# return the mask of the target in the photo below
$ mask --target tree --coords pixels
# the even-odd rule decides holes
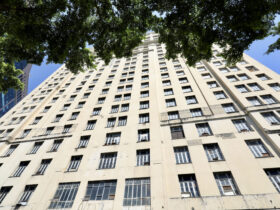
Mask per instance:
[[[48,62],[64,63],[71,72],[76,73],[83,70],[85,65],[90,68],[94,66],[95,57],[99,57],[107,63],[114,57],[129,57],[132,53],[132,49],[139,45],[147,32],[152,30],[160,34],[159,41],[166,44],[167,50],[167,58],[174,58],[179,54],[186,56],[188,65],[192,65],[198,60],[211,58],[212,54],[211,48],[214,43],[224,48],[222,55],[229,63],[233,63],[241,59],[243,51],[247,49],[254,40],[262,39],[270,34],[274,24],[273,20],[280,11],[279,1],[274,0],[150,0],[26,0],[6,0],[0,2],[0,91],[6,91],[9,87],[18,88],[23,87],[17,78],[19,71],[13,67],[15,61],[26,60],[30,63],[40,64],[46,56]],[[87,44],[94,46],[94,55],[86,48]],[[274,30],[275,34],[279,34],[279,30]],[[269,49],[279,49],[279,47],[272,47]]]

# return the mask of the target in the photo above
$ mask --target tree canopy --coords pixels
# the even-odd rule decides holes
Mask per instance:
[[[231,64],[241,59],[243,51],[247,49],[254,40],[262,39],[270,34],[280,35],[280,24],[274,25],[275,16],[280,13],[280,5],[279,0],[6,0],[0,2],[0,91],[5,91],[9,88],[22,88],[22,84],[17,77],[22,72],[14,68],[15,61],[26,60],[31,63],[40,65],[45,56],[48,62],[65,63],[67,68],[74,73],[82,71],[84,66],[93,67],[95,58],[99,57],[107,63],[114,57],[129,57],[132,53],[132,49],[139,45],[147,32],[152,30],[160,34],[159,41],[166,44],[166,58],[175,58],[178,54],[187,58],[189,66],[202,59],[210,59],[212,55],[211,47],[215,43],[224,49],[222,56]],[[268,53],[280,48],[280,38],[268,48]],[[87,45],[93,45],[95,56],[87,49]]]

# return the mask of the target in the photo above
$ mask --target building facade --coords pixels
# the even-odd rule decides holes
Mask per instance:
[[[11,88],[4,94],[5,93],[0,93],[0,117],[4,115],[6,113],[14,106],[20,101],[27,95],[28,87],[28,83],[30,70],[32,65],[27,63],[27,61],[23,60],[25,61],[16,62],[15,65],[17,69],[19,69],[23,70],[23,74],[20,75],[19,78],[24,84],[25,86],[23,90],[16,90]]]
[[[244,59],[235,66],[227,67],[224,60],[217,55],[220,49],[215,47],[215,55],[210,62],[204,61],[198,62],[195,67],[190,67],[185,64],[185,59],[180,57],[174,60],[164,59],[165,45],[157,44],[157,34],[149,34],[143,44],[135,49],[131,58],[113,59],[107,66],[99,59],[97,63],[97,70],[90,69],[75,76],[62,66],[45,81],[4,116],[0,121],[0,209],[9,209],[13,208],[42,210],[48,209],[107,210],[154,210],[247,209],[271,209],[280,208],[280,93],[280,76],[266,67],[244,54]]]

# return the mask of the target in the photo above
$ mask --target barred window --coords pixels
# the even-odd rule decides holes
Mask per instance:
[[[280,191],[280,168],[275,168],[271,169],[265,169],[265,171],[270,180],[277,190],[279,193]]]
[[[23,172],[30,162],[31,161],[21,161],[18,167],[12,176],[15,177],[20,177],[20,176]]]
[[[254,96],[252,97],[247,97],[247,99],[252,105],[253,106],[257,106],[262,105],[262,104],[258,98],[259,97]]]
[[[90,135],[86,135],[88,136],[81,136],[80,141],[77,148],[86,148],[90,139]]]
[[[217,143],[213,143],[215,144],[207,144],[203,145],[205,151],[208,159],[208,161],[220,161],[224,160],[224,158],[220,149]]]
[[[58,187],[49,207],[49,209],[50,209],[71,208],[73,204],[80,184],[79,182],[75,182],[71,183],[59,183]]]
[[[222,91],[218,91],[214,92],[214,94],[215,95],[217,100],[222,99],[223,99],[227,98],[226,94]]]
[[[190,104],[194,104],[198,103],[196,97],[194,96],[189,96],[185,97],[185,98],[188,105]]]
[[[118,126],[125,126],[127,123],[127,116],[122,116],[118,118]]]
[[[196,126],[199,136],[206,136],[213,135],[210,127],[208,123],[198,123],[200,124],[196,124]]]
[[[72,156],[70,162],[69,166],[68,167],[67,172],[70,172],[77,171],[81,162],[83,156],[81,155],[77,156]]]
[[[237,120],[232,120],[233,123],[238,131],[239,132],[245,132],[252,131],[252,130],[247,123],[245,119],[235,119]]]
[[[106,136],[105,146],[106,145],[112,145],[119,144],[121,135],[121,133],[119,132],[115,133],[108,133]]]
[[[116,122],[116,118],[108,118],[107,123],[107,127],[114,127]]]
[[[9,148],[4,155],[4,157],[7,157],[11,155],[15,150],[18,146],[20,144],[13,144],[12,146],[11,144]]]
[[[267,95],[262,95],[261,98],[268,104],[273,104],[277,103],[276,99],[271,95],[269,94]]]
[[[123,206],[147,206],[151,205],[151,201],[150,182],[150,178],[138,178],[136,179],[126,179],[125,184],[124,198],[123,202]]]
[[[94,108],[93,111],[92,115],[95,116],[99,115],[100,113],[102,108],[100,107],[98,108]]]
[[[96,120],[89,120],[87,123],[86,130],[93,130],[96,124]]]
[[[179,119],[179,112],[178,111],[174,111],[172,112],[168,112],[168,120],[172,120]]]
[[[115,196],[116,187],[117,183],[117,180],[108,180],[104,181],[92,181],[88,182],[85,198],[84,200],[114,200]]]
[[[100,159],[99,169],[106,169],[115,168],[117,157],[117,152],[114,152],[110,153],[102,153]]]
[[[35,142],[33,147],[29,154],[36,154],[36,153],[39,149],[43,143],[44,142]]]
[[[150,165],[150,151],[149,149],[145,149],[143,150],[138,150],[136,151],[137,161],[137,166],[145,166]]]
[[[139,122],[140,124],[149,123],[149,113],[145,113],[143,114],[139,114]]]
[[[37,175],[43,175],[45,172],[50,163],[51,163],[52,159],[43,159],[41,162],[39,167],[36,173],[34,174]]]
[[[214,88],[219,87],[218,83],[215,81],[210,81],[212,82],[207,82],[209,88]]]
[[[125,112],[129,110],[129,104],[122,104],[121,107],[121,112]]]
[[[279,83],[273,83],[268,85],[276,91],[280,91],[280,87]]]
[[[263,157],[270,157],[271,155],[271,154],[265,146],[261,140],[257,139],[258,140],[247,140],[246,143],[253,154],[254,156],[258,158]]]
[[[190,114],[191,112],[192,117],[198,117],[203,116],[203,112],[202,112],[201,108],[196,108],[194,109],[190,109]]]
[[[240,93],[245,93],[249,92],[249,91],[245,85],[236,85],[235,87],[237,88]]]
[[[254,91],[259,91],[263,89],[256,83],[251,83],[247,85]]]
[[[149,101],[140,101],[140,109],[148,109],[149,107]]]
[[[142,130],[138,130],[138,142],[141,142],[150,141],[150,134],[149,129],[140,129]]]
[[[170,127],[171,133],[172,140],[173,139],[181,139],[185,137],[184,133],[183,128],[182,126],[173,126],[175,127]]]
[[[180,175],[178,176],[180,184],[181,191],[182,197],[198,197],[200,196],[197,183],[196,178],[194,174],[183,174],[185,175]]]
[[[25,203],[27,203],[29,200],[31,196],[35,190],[37,186],[38,185],[26,185],[23,193],[18,203],[20,204]]]
[[[280,119],[273,113],[275,112],[264,112],[266,113],[261,113],[261,114],[267,121],[269,123],[272,125],[276,125],[280,124]]]
[[[179,147],[174,147],[174,151],[176,162],[176,164],[182,164],[191,163],[191,160],[188,148],[187,146],[183,146]]]
[[[0,205],[4,199],[10,191],[12,188],[12,186],[3,186],[2,188],[1,186],[0,193]]]
[[[61,139],[57,140],[54,140],[53,144],[49,152],[56,152],[58,149],[63,140]]]
[[[166,103],[166,107],[172,107],[176,106],[176,102],[174,98],[170,99],[166,99],[165,101]]]
[[[170,89],[165,89],[164,91],[164,95],[166,96],[175,94],[173,93],[173,89],[171,87]]]
[[[76,120],[79,114],[79,112],[74,112],[73,114],[72,112],[72,116],[71,114],[70,120]]]
[[[179,78],[179,83],[181,84],[188,83],[188,79],[185,77],[181,78]]]
[[[191,87],[192,86],[182,86],[183,93],[188,93],[193,91]]]
[[[235,195],[239,195],[240,194],[236,184],[233,177],[232,176],[231,172],[216,172],[218,173],[214,173],[214,176],[220,192],[223,196]]]
[[[237,111],[234,105],[235,104],[229,103],[227,104],[222,104],[222,106],[225,112],[228,113],[233,113]]]
[[[66,134],[64,133],[69,133],[71,128],[72,128],[72,126],[70,123],[69,125],[65,125],[62,132],[62,133]]]

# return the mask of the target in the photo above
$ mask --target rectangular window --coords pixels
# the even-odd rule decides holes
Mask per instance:
[[[33,122],[32,124],[34,125],[39,123],[38,122],[42,119],[42,116],[38,117],[36,117]]]
[[[45,172],[50,163],[51,163],[52,159],[43,159],[41,162],[39,167],[36,173],[34,174],[37,175],[43,175]]]
[[[198,123],[200,124],[196,124],[196,126],[199,136],[208,136],[213,135],[209,125],[208,123]]]
[[[80,184],[79,182],[75,182],[73,183],[59,183],[58,187],[49,207],[49,209],[56,209],[67,208],[71,208],[73,204]]]
[[[20,176],[23,172],[30,162],[31,161],[21,161],[18,167],[12,176],[15,177],[20,177]]]
[[[121,101],[122,95],[116,95],[114,99],[115,102],[120,101]]]
[[[222,106],[225,112],[228,113],[233,113],[237,111],[234,105],[235,104],[229,103],[227,104],[222,104]]]
[[[252,131],[252,130],[247,123],[245,119],[235,119],[237,120],[232,120],[233,123],[238,131],[239,132],[245,132]]]
[[[62,109],[62,111],[63,111],[67,110],[70,106],[70,104],[65,104]]]
[[[149,129],[141,129],[143,130],[138,130],[138,142],[141,142],[150,141],[150,136]]]
[[[132,90],[132,85],[126,85],[126,91],[128,91]]]
[[[151,205],[151,197],[150,182],[150,178],[138,178],[136,179],[126,179],[125,184],[124,198],[123,202],[123,206],[147,206]]]
[[[92,115],[95,116],[99,115],[100,113],[102,108],[100,107],[98,108],[94,108],[93,111]]]
[[[163,86],[170,86],[171,85],[171,81],[169,80],[165,80],[163,81],[162,82]]]
[[[90,135],[86,135],[88,136],[81,136],[80,141],[77,148],[86,148],[90,139]]]
[[[208,160],[208,161],[212,162],[210,161],[220,161],[224,160],[224,158],[220,149],[217,143],[212,143],[214,144],[204,144],[203,146],[207,156]]]
[[[144,113],[146,114],[139,114],[139,124],[149,123],[149,113]]]
[[[239,80],[234,76],[232,74],[231,76],[227,76],[227,79],[231,82],[235,82]]]
[[[110,114],[111,113],[117,113],[119,109],[119,105],[113,105],[111,108]]]
[[[121,107],[121,112],[125,112],[129,111],[129,104],[122,104]]]
[[[165,101],[166,103],[166,107],[172,107],[176,106],[176,102],[174,98],[170,99],[166,99]]]
[[[265,171],[270,180],[277,190],[279,193],[280,191],[280,168],[276,168],[272,169],[265,169]]]
[[[148,109],[149,107],[149,101],[140,101],[140,109]]]
[[[181,84],[188,83],[188,79],[185,77],[181,78],[179,78],[179,83]]]
[[[190,109],[191,116],[194,117],[198,117],[203,116],[203,112],[202,112],[201,108],[196,108],[194,109]]]
[[[251,104],[253,106],[257,106],[262,105],[262,104],[258,98],[259,97],[254,96],[252,97],[247,97],[247,99]]]
[[[262,141],[258,139],[256,140],[247,140],[246,143],[253,154],[256,158],[266,157],[270,157],[271,155],[267,148],[265,146],[262,142]]]
[[[256,76],[263,81],[271,79],[266,75],[264,74],[260,74],[256,75]]]
[[[72,156],[70,162],[69,166],[68,167],[67,172],[72,172],[77,171],[81,162],[83,156],[81,155],[77,156]]]
[[[212,78],[211,74],[207,73],[203,74],[202,73],[202,77],[203,79],[207,79]]]
[[[170,127],[171,133],[172,140],[173,139],[181,139],[185,137],[184,133],[183,128],[182,126],[173,126],[175,127]]]
[[[169,74],[167,73],[163,73],[165,74],[161,74],[161,78],[164,79],[168,78],[169,76]]]
[[[51,107],[52,106],[46,106],[43,111],[43,113],[44,113],[48,112]]]
[[[35,142],[33,147],[29,154],[36,154],[36,153],[39,149],[43,143],[44,142]]]
[[[38,185],[26,185],[23,193],[18,203],[20,205],[26,205],[29,200],[31,196],[35,190],[37,186]]]
[[[116,118],[108,118],[107,123],[107,127],[109,128],[110,127],[114,127],[116,122]]]
[[[123,100],[130,100],[131,98],[131,94],[130,93],[128,94],[124,94],[124,96]]]
[[[108,180],[104,181],[92,181],[88,182],[85,198],[84,200],[114,200],[115,196],[116,187],[117,183],[117,180]]]
[[[240,194],[238,190],[237,186],[232,176],[231,172],[218,172],[213,174],[215,175],[214,176],[220,192],[223,196],[235,195],[239,195]]]
[[[193,91],[191,87],[192,86],[182,86],[183,93],[188,93]]]
[[[242,80],[246,80],[251,79],[245,74],[239,74],[238,77]]]
[[[79,114],[79,112],[74,112],[73,114],[72,112],[72,116],[71,114],[70,120],[76,120]]]
[[[256,83],[251,83],[247,85],[254,91],[259,91],[263,89]]]
[[[147,82],[143,83],[141,83],[141,88],[148,88],[149,87],[149,83]]]
[[[54,140],[53,144],[49,152],[56,152],[58,149],[63,140],[59,139],[60,140]]]
[[[103,104],[105,101],[105,97],[100,97],[102,98],[98,98],[98,102],[96,103],[100,104]]]
[[[189,96],[185,97],[185,98],[188,105],[191,104],[197,104],[198,103],[196,97],[194,96]]]
[[[212,82],[207,82],[209,88],[214,88],[219,87],[218,83],[215,81],[210,81]]]
[[[136,151],[137,161],[137,166],[146,166],[150,165],[150,151],[149,149],[145,149],[143,150],[138,150]]]
[[[174,120],[179,119],[179,112],[178,111],[174,111],[172,112],[168,112],[168,120]]]
[[[271,95],[270,94],[268,95],[262,95],[261,98],[268,104],[273,104],[277,103],[276,99]]]
[[[14,145],[10,145],[9,149],[7,150],[3,157],[9,157],[15,150],[18,146],[18,144],[12,144]]]
[[[179,147],[174,147],[174,151],[176,162],[176,164],[182,164],[191,163],[191,160],[188,148],[187,146],[183,146]]]
[[[87,123],[86,130],[93,130],[96,124],[96,120],[89,120]]]
[[[172,95],[174,94],[172,88],[168,89],[166,89],[164,90],[164,94],[165,96]]]
[[[102,153],[100,159],[99,169],[108,169],[115,168],[117,157],[117,152],[114,152],[110,153]]]
[[[122,116],[118,118],[118,126],[125,126],[127,123],[127,116]]]
[[[278,125],[280,124],[280,120],[279,119],[274,113],[275,112],[264,112],[266,113],[261,113],[261,114],[267,121],[269,123],[272,125]]]
[[[181,191],[182,197],[198,197],[200,196],[197,183],[196,178],[194,174],[186,174],[184,175],[180,175],[178,176],[180,184]]]
[[[219,68],[220,72],[224,73],[228,73],[230,71],[226,68]]]
[[[70,125],[65,125],[62,132],[63,134],[68,133],[69,133],[71,128],[72,128],[72,127],[71,123]]]
[[[124,91],[124,86],[120,86],[117,88],[117,92],[121,92]]]
[[[109,91],[108,87],[107,89],[102,89],[101,95],[102,93],[103,95],[108,93]]]
[[[53,122],[59,122],[60,120],[63,116],[63,114],[59,114],[58,116],[57,114]]]
[[[121,134],[120,132],[116,133],[108,133],[106,136],[106,140],[105,145],[114,145],[119,144],[120,140]]]
[[[4,199],[10,191],[12,188],[12,186],[3,186],[2,188],[1,186],[0,193],[0,205]]]
[[[223,91],[217,91],[213,93],[215,94],[213,95],[215,95],[217,100],[223,99],[227,98],[227,97]]]
[[[249,91],[245,85],[236,85],[235,87],[237,88],[240,93],[245,93],[249,92]]]
[[[280,84],[278,83],[273,83],[268,85],[276,91],[280,91]]]

